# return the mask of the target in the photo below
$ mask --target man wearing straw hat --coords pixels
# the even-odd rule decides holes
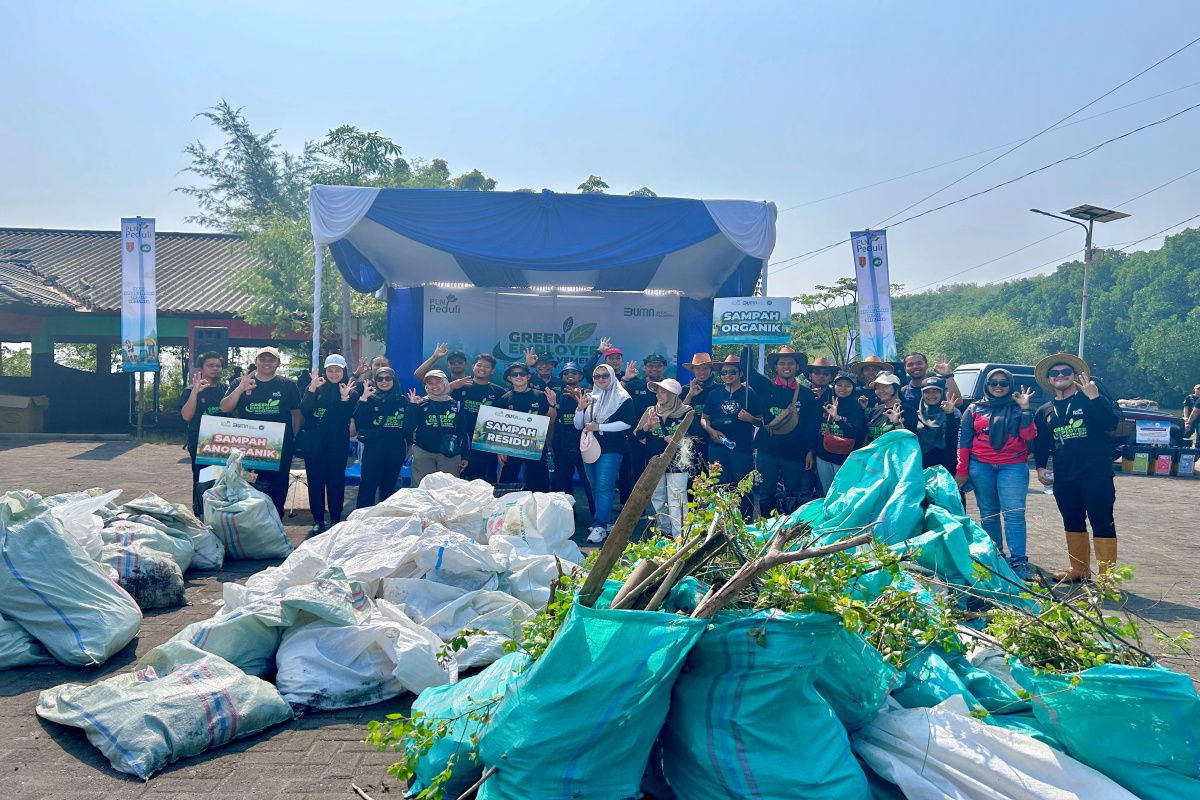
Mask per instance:
[[[797,375],[807,363],[806,355],[783,345],[779,350],[766,356],[768,368],[775,375],[772,379],[751,370],[749,374],[751,388],[764,400],[771,423],[759,428],[755,438],[756,465],[762,479],[760,494],[760,511],[765,516],[774,510],[788,514],[798,503],[802,491],[806,457],[813,452],[813,443],[799,420],[816,401],[811,391],[798,382]],[[781,503],[778,490],[782,483],[783,490]]]
[[[710,460],[721,464],[721,484],[735,485],[755,470],[753,436],[754,428],[763,424],[764,411],[759,395],[743,383],[742,365],[738,356],[732,354],[719,364],[721,385],[710,391],[703,407],[702,426],[708,435]],[[751,517],[753,506],[751,493],[742,499],[742,516]]]
[[[865,409],[871,408],[881,403],[871,387],[878,376],[883,373],[896,373],[896,367],[894,363],[886,361],[875,355],[871,355],[860,361],[852,363],[849,367],[849,371],[857,376],[859,388],[856,392],[856,396],[861,406]]]
[[[717,384],[712,377],[714,362],[710,353],[701,352],[694,355],[690,362],[681,365],[695,376],[687,386],[683,402],[696,410],[692,424],[687,434],[691,440],[694,465],[694,473],[698,474],[706,468],[709,455],[709,437],[702,425],[702,413],[709,394]]]
[[[1067,569],[1053,573],[1054,580],[1069,582],[1084,581],[1090,576],[1091,547],[1094,543],[1098,568],[1102,573],[1117,563],[1117,544],[1114,517],[1115,489],[1112,465],[1113,442],[1110,435],[1118,423],[1118,416],[1111,402],[1100,394],[1099,387],[1091,378],[1087,363],[1074,355],[1059,353],[1042,359],[1034,368],[1034,377],[1042,388],[1054,396],[1036,412],[1035,461],[1038,479],[1044,485],[1053,486],[1055,500],[1063,520],[1069,560]],[[1047,469],[1052,454],[1054,473]],[[1091,539],[1087,530],[1087,522],[1091,522]]]

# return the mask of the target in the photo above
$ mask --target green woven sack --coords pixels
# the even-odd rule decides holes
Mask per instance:
[[[661,737],[663,774],[678,800],[725,800],[729,798],[847,800],[870,797],[866,779],[851,752],[846,732],[829,704],[814,688],[817,670],[843,626],[837,617],[824,614],[787,614],[771,610],[748,615],[720,614],[692,652],[672,694],[671,709]]]
[[[1072,674],[1038,673],[1014,658],[1011,676],[1032,695],[1035,719],[1064,744],[1067,753],[1147,800],[1172,800],[1200,797],[1200,700],[1189,676],[1156,666],[1103,665]]]
[[[484,766],[498,769],[481,787],[479,800],[620,800],[640,797],[640,783],[653,745],[667,713],[672,687],[688,653],[708,622],[660,612],[596,609],[575,604],[549,647],[496,711],[487,732],[480,738],[479,751]]]

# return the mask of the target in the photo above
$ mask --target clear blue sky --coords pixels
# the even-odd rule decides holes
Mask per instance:
[[[646,184],[662,195],[773,200],[781,209],[776,261],[843,239],[849,230],[875,224],[997,154],[1000,150],[827,202],[783,209],[1034,134],[1200,34],[1200,5],[1194,2],[982,3],[622,2],[341,2],[6,3],[1,38],[0,225],[115,229],[122,214],[156,216],[161,229],[189,229],[190,199],[171,190],[188,181],[182,147],[192,139],[218,143],[196,113],[224,98],[243,107],[257,130],[276,128],[289,148],[345,122],[395,138],[409,156],[446,158],[455,174],[478,167],[506,189],[529,187],[571,191],[589,174],[599,174],[620,193]],[[1067,227],[1025,211],[1032,205],[1056,211],[1085,202],[1112,206],[1200,166],[1200,109],[1185,116],[966,204],[893,229],[889,236],[893,279],[913,290]],[[1047,134],[914,210],[974,192],[1200,101],[1198,85]],[[1101,246],[1139,238],[1200,212],[1200,172],[1124,207],[1134,218],[1103,227],[1096,238]],[[1085,117],[1200,81],[1200,43],[1079,115]],[[772,276],[771,294],[798,293],[852,271],[849,244],[807,261],[782,265]],[[1082,249],[1072,230],[958,279],[994,280]]]

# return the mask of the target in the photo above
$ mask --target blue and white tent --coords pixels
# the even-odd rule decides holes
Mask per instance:
[[[323,246],[328,246],[343,277],[357,291],[372,292],[386,285],[395,290],[389,298],[403,315],[405,291],[433,284],[462,283],[495,288],[571,287],[603,291],[671,290],[700,305],[681,326],[680,346],[710,331],[702,307],[715,296],[750,295],[774,247],[777,210],[774,203],[586,194],[399,189],[316,185],[310,191],[311,227],[317,255],[318,295]],[[314,350],[319,339],[319,328],[314,333]]]

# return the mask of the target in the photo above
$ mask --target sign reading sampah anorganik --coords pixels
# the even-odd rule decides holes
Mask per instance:
[[[545,445],[550,418],[546,416],[521,412],[489,406],[481,406],[470,446],[474,449],[517,458],[540,459]]]
[[[713,302],[713,344],[785,344],[790,342],[791,299],[776,297],[737,297],[733,298],[716,298]]]
[[[198,464],[224,465],[233,449],[243,451],[243,465],[250,469],[270,471],[279,469],[286,430],[286,423],[202,415],[198,437],[196,460]]]

